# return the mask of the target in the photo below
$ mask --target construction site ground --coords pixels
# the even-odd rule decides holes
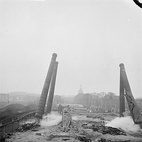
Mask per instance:
[[[48,116],[44,118],[41,123],[41,126],[29,129],[30,130],[25,131],[25,130],[13,133],[14,134],[10,137],[6,139],[6,142],[56,142],[142,142],[142,129],[137,132],[127,132],[120,129],[120,131],[114,129],[109,129],[107,133],[102,132],[102,128],[105,128],[104,123],[113,119],[117,117],[117,115],[113,114],[107,114],[89,113],[85,113],[83,114],[74,114],[72,117],[72,122],[68,131],[65,132],[62,127],[61,118],[63,116],[56,115],[55,113],[54,118],[52,118],[48,119]],[[50,120],[52,119],[56,119],[54,121]],[[58,121],[56,117],[59,117]],[[95,128],[100,128],[100,131],[99,129]],[[111,131],[113,132],[108,132]]]

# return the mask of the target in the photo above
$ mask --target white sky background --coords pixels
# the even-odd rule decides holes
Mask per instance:
[[[81,84],[85,93],[98,92],[108,92],[110,91],[119,94],[119,63],[123,62],[125,66],[127,74],[134,97],[142,97],[142,39],[142,16],[141,9],[134,4],[132,0],[62,0],[47,0],[43,1],[19,0],[0,0],[0,93],[6,93],[14,91],[21,91],[37,93],[41,93],[51,58],[53,52],[57,53],[57,59],[59,62],[56,84],[55,95],[76,95]]]

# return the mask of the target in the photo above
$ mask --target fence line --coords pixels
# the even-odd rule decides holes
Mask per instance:
[[[8,123],[1,126],[0,127],[0,133],[8,133],[13,132],[20,126],[20,122],[24,120],[34,116],[35,114],[35,110],[34,112],[30,112],[13,121]]]

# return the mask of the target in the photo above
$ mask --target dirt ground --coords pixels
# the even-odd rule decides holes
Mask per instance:
[[[43,125],[37,128],[23,132],[15,132],[11,138],[6,140],[6,142],[51,142],[142,142],[142,131],[141,131],[137,133],[127,133],[126,131],[126,135],[103,134],[99,131],[94,131],[94,129],[91,129],[93,124],[98,125],[99,125],[105,122],[103,121],[108,121],[116,117],[116,115],[106,115],[91,114],[86,116],[86,114],[84,115],[73,116],[73,118],[71,126],[68,132],[64,132],[62,129],[61,122],[57,125],[49,126]],[[51,120],[46,120],[49,121]]]

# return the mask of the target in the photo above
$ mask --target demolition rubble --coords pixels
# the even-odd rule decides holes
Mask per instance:
[[[47,117],[41,121],[45,122],[41,124],[43,125],[38,125],[35,123],[27,123],[23,124],[20,128],[18,128],[16,133],[10,138],[6,139],[7,142],[36,142],[54,142],[65,142],[63,141],[70,142],[142,142],[142,131],[140,130],[136,132],[132,132],[126,131],[120,128],[115,128],[107,126],[105,126],[106,121],[104,120],[108,120],[108,118],[105,114],[101,114],[101,118],[104,118],[103,122],[100,118],[98,119],[100,115],[100,114],[89,115],[89,113],[87,116],[83,115],[73,115],[72,116],[68,109],[69,108],[65,108],[62,114],[61,118],[59,114],[54,114],[54,119],[53,116],[51,121],[50,116],[51,115],[45,116]],[[49,123],[53,123],[54,120],[54,124],[51,126],[45,125]],[[61,121],[59,122],[58,120],[58,124],[55,122],[58,118],[59,117]],[[110,118],[114,118],[117,116],[114,116]]]

